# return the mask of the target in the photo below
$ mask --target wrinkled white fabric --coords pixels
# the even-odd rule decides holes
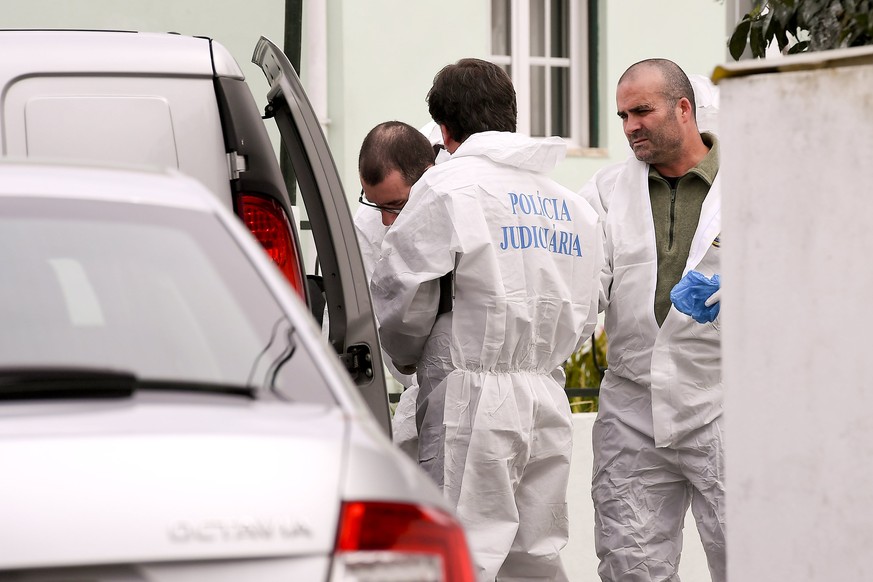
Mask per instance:
[[[682,547],[685,516],[690,505],[709,564],[711,579],[715,582],[725,582],[725,468],[722,446],[721,417],[670,447],[655,448],[650,438],[612,416],[598,419],[594,427],[593,438],[597,447],[592,493],[595,504],[595,549],[601,560],[599,570],[601,579],[606,582],[638,582],[661,581],[679,582],[678,569]]]
[[[694,92],[696,109],[696,118],[699,131],[704,132],[708,132],[718,135],[718,112],[720,107],[719,92],[718,87],[714,85],[709,77],[697,74],[693,74],[688,76]]]
[[[452,502],[466,530],[482,580],[564,580],[559,554],[567,539],[566,491],[572,442],[571,416],[566,394],[550,374],[591,335],[597,320],[598,274],[602,261],[602,247],[596,213],[584,200],[544,175],[564,157],[565,145],[558,137],[538,140],[512,133],[486,132],[470,136],[447,161],[427,171],[413,189],[410,200],[386,236],[371,286],[385,349],[399,365],[418,364],[419,385],[420,461]],[[437,318],[438,277],[454,271],[454,310]]]
[[[596,541],[601,562],[600,575],[604,581],[679,580],[675,573],[682,541],[681,528],[689,502],[696,518],[714,580],[724,581],[724,478],[720,421],[723,409],[719,321],[702,325],[673,308],[659,329],[653,307],[657,274],[657,253],[648,189],[648,165],[631,158],[622,164],[601,170],[580,192],[604,217],[606,263],[601,279],[609,368],[601,384],[598,415],[593,434],[595,461],[592,489],[596,520]],[[720,271],[720,180],[717,176],[704,202],[684,272],[694,269],[709,277]]]
[[[415,417],[419,388],[417,383],[414,379],[412,384],[404,389],[400,396],[399,400],[392,417],[392,434],[393,442],[414,461],[418,462],[419,452],[419,437]]]
[[[392,428],[393,442],[416,462],[419,457],[418,448],[419,444],[418,429],[415,420],[418,392],[418,383],[416,374],[404,374],[399,371],[383,349],[383,361],[391,374],[404,388],[392,417]],[[354,217],[354,223],[368,281],[372,278],[373,269],[380,256],[382,243],[389,228],[382,223],[381,214],[375,209],[360,205]],[[432,121],[418,129],[434,145],[442,145],[442,136],[439,126]],[[437,155],[434,163],[441,163],[449,158],[448,152],[443,148]]]
[[[414,420],[418,389],[416,374],[402,374],[383,350],[383,362],[391,374],[404,388],[392,418],[392,441],[411,458],[418,461],[418,433]],[[375,264],[379,258],[384,237],[389,227],[383,226],[380,211],[360,204],[355,214],[353,220],[367,278],[371,279]]]
[[[608,363],[611,374],[633,381],[651,395],[644,408],[636,408],[643,403],[634,393],[623,396],[607,392],[605,403],[601,394],[600,410],[615,404],[622,412],[622,419],[637,430],[653,437],[658,446],[667,446],[722,414],[723,396],[721,381],[720,335],[718,321],[702,325],[672,307],[660,329],[654,317],[653,304],[657,264],[654,230],[648,196],[648,165],[630,158],[616,177],[605,222],[606,268],[602,276],[602,288],[607,297],[605,327],[609,343]],[[701,215],[684,272],[696,270],[708,277],[719,272],[720,243],[716,239],[720,232],[720,180],[717,176],[701,209]]]

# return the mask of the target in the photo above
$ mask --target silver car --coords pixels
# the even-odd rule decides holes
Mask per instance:
[[[473,581],[473,572],[465,537],[436,487],[388,439],[300,300],[242,223],[199,182],[174,171],[153,171],[5,162],[0,164],[0,552],[0,581],[105,581],[244,580],[277,581]]]

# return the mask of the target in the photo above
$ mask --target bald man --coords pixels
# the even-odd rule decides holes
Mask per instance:
[[[695,95],[687,75],[674,63],[664,59],[652,59],[633,64],[621,77],[616,92],[617,111],[633,155],[624,165],[611,167],[592,178],[581,193],[599,208],[604,223],[606,264],[602,279],[601,309],[605,309],[609,368],[600,387],[599,413],[592,433],[595,459],[592,492],[595,509],[595,543],[600,562],[599,573],[603,581],[677,581],[685,514],[690,506],[695,517],[714,581],[725,581],[725,528],[722,423],[723,400],[719,320],[701,324],[671,305],[670,291],[690,269],[710,277],[720,272],[720,202],[718,144],[716,137],[697,128]]]

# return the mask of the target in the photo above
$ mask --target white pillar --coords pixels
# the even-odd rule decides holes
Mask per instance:
[[[870,537],[873,509],[873,390],[870,380],[873,274],[869,264],[873,240],[873,121],[870,88],[873,84],[873,49],[865,47],[725,65],[714,72],[720,86],[721,176],[723,181],[722,340],[726,405],[727,569],[731,582],[871,580]]]
[[[327,136],[327,128],[329,124],[328,109],[327,39],[327,11],[326,0],[318,0],[305,3],[303,12],[305,48],[304,53],[305,64],[303,70],[307,80],[305,88],[314,110],[320,122],[323,131]]]

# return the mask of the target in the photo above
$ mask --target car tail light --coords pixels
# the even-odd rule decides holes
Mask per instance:
[[[305,286],[300,267],[300,261],[288,218],[283,208],[274,200],[251,195],[241,195],[238,199],[238,211],[245,224],[277,265],[303,300],[306,301]]]
[[[349,502],[343,504],[336,550],[336,563],[333,582],[353,580],[360,582],[390,581],[401,582],[474,582],[475,578],[472,562],[464,533],[458,522],[446,513],[438,510],[414,505],[378,502]]]

